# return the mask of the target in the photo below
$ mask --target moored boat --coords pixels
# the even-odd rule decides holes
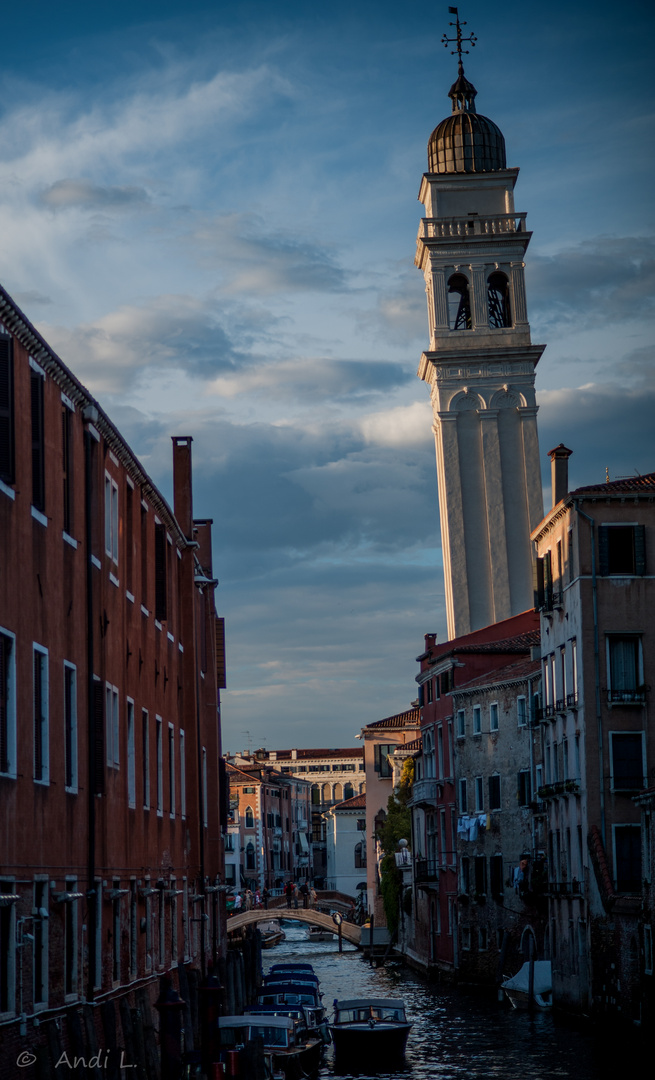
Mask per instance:
[[[333,941],[335,937],[334,933],[319,926],[312,926],[308,926],[307,935],[308,940],[314,942],[324,942]]]
[[[319,1066],[323,1043],[319,1036],[309,1036],[299,1021],[291,1017],[283,1015],[246,1015],[218,1017],[218,1023],[221,1054],[229,1055],[230,1051],[240,1051],[246,1044],[259,1037],[263,1039],[264,1053],[274,1071],[281,1070],[287,1080],[298,1080],[315,1072]]]
[[[502,987],[514,1008],[521,1009],[527,1009],[530,1004],[530,961],[526,961],[522,966],[518,973],[511,978],[502,983]],[[552,977],[550,961],[533,961],[534,972],[533,979],[533,1004],[540,1009],[550,1009],[552,1005]]]
[[[260,922],[258,926],[261,936],[261,944],[262,948],[267,949],[272,948],[280,942],[285,940],[286,936],[278,920],[271,920],[267,922]]]
[[[379,998],[334,1001],[334,1020],[330,1027],[336,1055],[352,1059],[361,1058],[391,1058],[395,1059],[402,1058],[412,1024],[407,1020],[404,1003],[400,1000]]]

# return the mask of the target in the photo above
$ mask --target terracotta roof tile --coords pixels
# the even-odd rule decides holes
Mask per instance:
[[[344,810],[365,809],[366,803],[366,798],[365,794],[360,794],[347,800],[342,801],[336,804],[332,808],[332,810]]]
[[[370,729],[391,728],[401,728],[420,724],[420,709],[414,708],[405,712],[391,716],[379,721],[366,725],[366,730]]]
[[[479,676],[455,688],[454,694],[478,687],[492,686],[539,674],[541,661],[525,657],[503,667]]]
[[[622,478],[617,480],[594,485],[583,486],[569,493],[571,496],[590,495],[607,496],[615,494],[635,493],[655,494],[655,472],[639,476]]]

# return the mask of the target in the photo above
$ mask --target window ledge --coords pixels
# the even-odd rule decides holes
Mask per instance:
[[[7,771],[2,771],[0,774],[0,778],[4,779],[8,779],[17,780],[17,772]]]
[[[126,590],[126,598],[129,602],[133,603],[135,602],[135,598],[133,594],[128,590]]]
[[[162,630],[162,623],[156,619],[154,621],[155,628],[160,631]]]
[[[31,508],[31,516],[42,525],[46,528],[48,525],[48,518],[42,512],[32,505]]]
[[[141,612],[144,616],[149,617],[150,611],[142,604],[141,603],[140,608]]]
[[[15,500],[15,490],[0,479],[0,491],[12,500]]]
[[[181,653],[185,652],[182,644],[181,642],[179,643],[178,644],[178,648]]]
[[[78,541],[73,538],[70,534],[63,530],[62,535],[63,540],[73,548],[76,550],[78,546]]]
[[[109,579],[112,584],[116,587],[120,587],[120,582],[118,578],[110,571],[109,574]]]
[[[64,791],[68,794],[75,795],[75,797],[78,793],[78,787],[76,786],[66,786]]]
[[[92,565],[96,567],[97,569],[101,569],[102,565],[100,561],[96,556],[92,555],[90,557]]]
[[[171,632],[167,632],[167,637],[170,641],[174,643],[174,636]]]

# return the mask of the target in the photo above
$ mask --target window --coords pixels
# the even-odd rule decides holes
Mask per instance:
[[[108,767],[119,768],[119,696],[117,687],[106,684],[105,689],[106,748],[106,763]]]
[[[137,974],[137,950],[138,946],[137,927],[137,883],[133,878],[130,882],[129,901],[129,971],[131,979],[135,979]]]
[[[578,674],[577,651],[577,643],[575,639],[572,639],[571,644],[571,671],[572,693],[573,699],[570,704],[574,705],[577,704],[578,686]]]
[[[489,794],[489,810],[497,810],[501,809],[501,778],[499,774],[493,774],[488,778]]]
[[[163,729],[162,718],[156,715],[156,809],[158,817],[163,815]]]
[[[608,653],[609,681],[608,693],[610,702],[620,702],[624,703],[641,702],[644,697],[640,674],[640,639],[636,636],[621,637],[612,635],[607,637]]]
[[[366,821],[365,817],[360,819],[357,819],[356,823],[356,827],[357,831],[366,831]]]
[[[251,806],[247,806],[245,812],[245,828],[249,829],[253,829],[255,826],[255,819],[253,809]]]
[[[360,841],[355,845],[354,852],[354,865],[356,869],[361,869],[366,868],[367,863],[366,854],[366,847],[364,841]]]
[[[479,776],[475,778],[475,808],[476,812],[482,812],[484,809],[483,784],[483,776]]]
[[[465,737],[466,731],[466,717],[464,708],[457,711],[457,737],[461,738]]]
[[[444,756],[443,733],[443,728],[441,724],[437,728],[437,748],[438,776],[439,780],[444,778]]]
[[[156,521],[155,526],[155,619],[160,622],[166,621],[167,615],[167,542],[165,525]],[[202,625],[204,626],[204,619]]]
[[[615,885],[618,892],[641,893],[641,829],[639,825],[613,825],[615,856]]]
[[[482,855],[474,857],[475,891],[477,895],[485,895],[487,891],[486,857]]]
[[[175,732],[173,724],[169,722],[168,729],[168,748],[169,770],[169,809],[170,817],[174,819],[176,810],[175,789]]]
[[[350,783],[346,783],[344,786],[344,799],[347,800],[354,797],[354,793],[355,794],[353,785]]]
[[[488,932],[487,928],[481,927],[478,930],[478,947],[480,951],[485,951],[488,947]]]
[[[451,330],[468,330],[472,329],[471,309],[469,291],[469,282],[463,274],[453,274],[448,282],[448,292],[447,296],[448,306],[449,326]]]
[[[454,777],[455,771],[454,750],[453,727],[453,721],[450,717],[447,722],[448,744],[448,758],[449,768],[448,777],[450,778]]]
[[[121,925],[120,896],[112,895],[112,980],[119,983],[121,975],[120,965],[121,943]],[[112,893],[120,889],[120,879],[114,879],[112,885]]]
[[[531,800],[531,778],[529,769],[519,770],[518,777],[518,800],[519,806],[527,807]]]
[[[433,682],[431,678],[424,685],[424,700],[425,704],[431,704],[433,701]]]
[[[116,564],[118,561],[118,488],[117,484],[108,473],[105,473],[105,551]]]
[[[245,860],[246,858],[245,866],[247,870],[255,870],[255,847],[252,841],[249,841],[245,849]]]
[[[143,805],[144,809],[150,809],[150,769],[149,746],[149,716],[148,711],[144,709],[142,712],[142,776],[143,798]]]
[[[392,767],[391,756],[396,748],[396,744],[386,745],[378,745],[374,746],[374,767],[376,772],[378,772],[381,778],[388,778],[392,776]]]
[[[527,705],[525,696],[519,696],[517,699],[517,723],[519,727],[526,726],[527,722]]]
[[[35,509],[41,512],[45,510],[45,474],[44,451],[44,388],[45,378],[42,372],[30,368],[31,418],[32,481],[32,504]]]
[[[490,706],[490,731],[494,732],[498,731],[499,725],[498,704],[493,702]]]
[[[645,532],[643,524],[622,525],[602,525],[598,527],[600,575],[637,575],[641,576],[645,574]]]
[[[512,326],[509,281],[505,274],[501,272],[494,272],[489,276],[487,284],[489,326],[493,328],[505,328]]]
[[[72,465],[71,442],[71,409],[63,402],[61,411],[62,427],[62,472],[63,488],[62,492],[63,530],[70,535],[72,531]]]
[[[8,335],[0,333],[0,481],[10,485],[14,483],[15,473],[14,407],[13,364],[13,339]]]
[[[127,699],[126,715],[127,721],[127,777],[128,799],[128,807],[132,808],[136,808],[136,772],[135,749],[134,712],[134,703],[131,699]]]
[[[469,926],[462,926],[462,951],[469,951],[471,947],[471,930]]]
[[[78,757],[77,734],[77,698],[76,669],[74,665],[64,661],[64,743],[65,765],[65,788],[70,793],[77,793],[78,787]]]
[[[465,815],[468,811],[467,794],[467,782],[466,778],[460,778],[458,782],[459,792],[459,808],[461,813]]]
[[[504,893],[503,878],[503,855],[498,853],[491,856],[489,861],[490,881],[490,890],[492,897],[497,899],[502,898]]]
[[[185,759],[185,733],[182,729],[180,732],[180,811],[183,821],[186,817],[187,810],[186,801],[186,782]]]
[[[467,894],[470,889],[470,861],[468,856],[462,856],[460,862],[460,887],[462,893]]]
[[[478,736],[481,732],[481,706],[475,705],[473,708],[473,734]]]
[[[133,577],[134,575],[134,489],[128,480],[126,487],[125,516],[125,581],[127,591],[132,595],[134,591]]]
[[[16,777],[16,689],[15,666],[15,636],[0,628],[0,775]]]
[[[16,928],[15,903],[9,902],[0,907],[0,1014],[14,1013],[15,1008],[16,968]],[[16,896],[14,879],[0,879],[0,894],[7,896]]]
[[[140,514],[140,534],[141,556],[141,604],[148,610],[148,566],[149,562],[148,551],[148,514],[147,507],[142,500]]]
[[[33,726],[34,752],[33,773],[35,782],[49,784],[49,701],[48,678],[48,651],[34,643],[33,648]]]
[[[647,785],[644,773],[644,734],[640,732],[610,732],[611,776],[611,787],[613,791],[624,791],[637,792]]]
[[[652,927],[649,925],[644,925],[644,974],[649,975],[653,975],[653,950]]]
[[[34,1005],[46,1005],[48,998],[48,900],[49,884],[47,880],[35,880],[34,885],[34,908],[35,914],[32,924],[33,944],[33,999]]]

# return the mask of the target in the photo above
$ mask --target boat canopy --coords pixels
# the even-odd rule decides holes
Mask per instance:
[[[551,961],[534,961],[534,994],[545,995],[551,992],[552,986]],[[514,990],[528,994],[529,990],[529,977],[530,961],[524,963],[518,973],[502,984],[503,989]]]
[[[335,1000],[334,1005],[335,1009],[339,1010],[357,1008],[370,1006],[375,1008],[378,1007],[385,1007],[404,1010],[405,1006],[403,1000],[380,998],[366,998],[364,999],[340,1000]]]
[[[298,971],[306,971],[311,974],[315,974],[312,964],[289,962],[287,963],[277,963],[272,965],[269,973],[271,974],[278,971],[282,972],[291,970]]]

